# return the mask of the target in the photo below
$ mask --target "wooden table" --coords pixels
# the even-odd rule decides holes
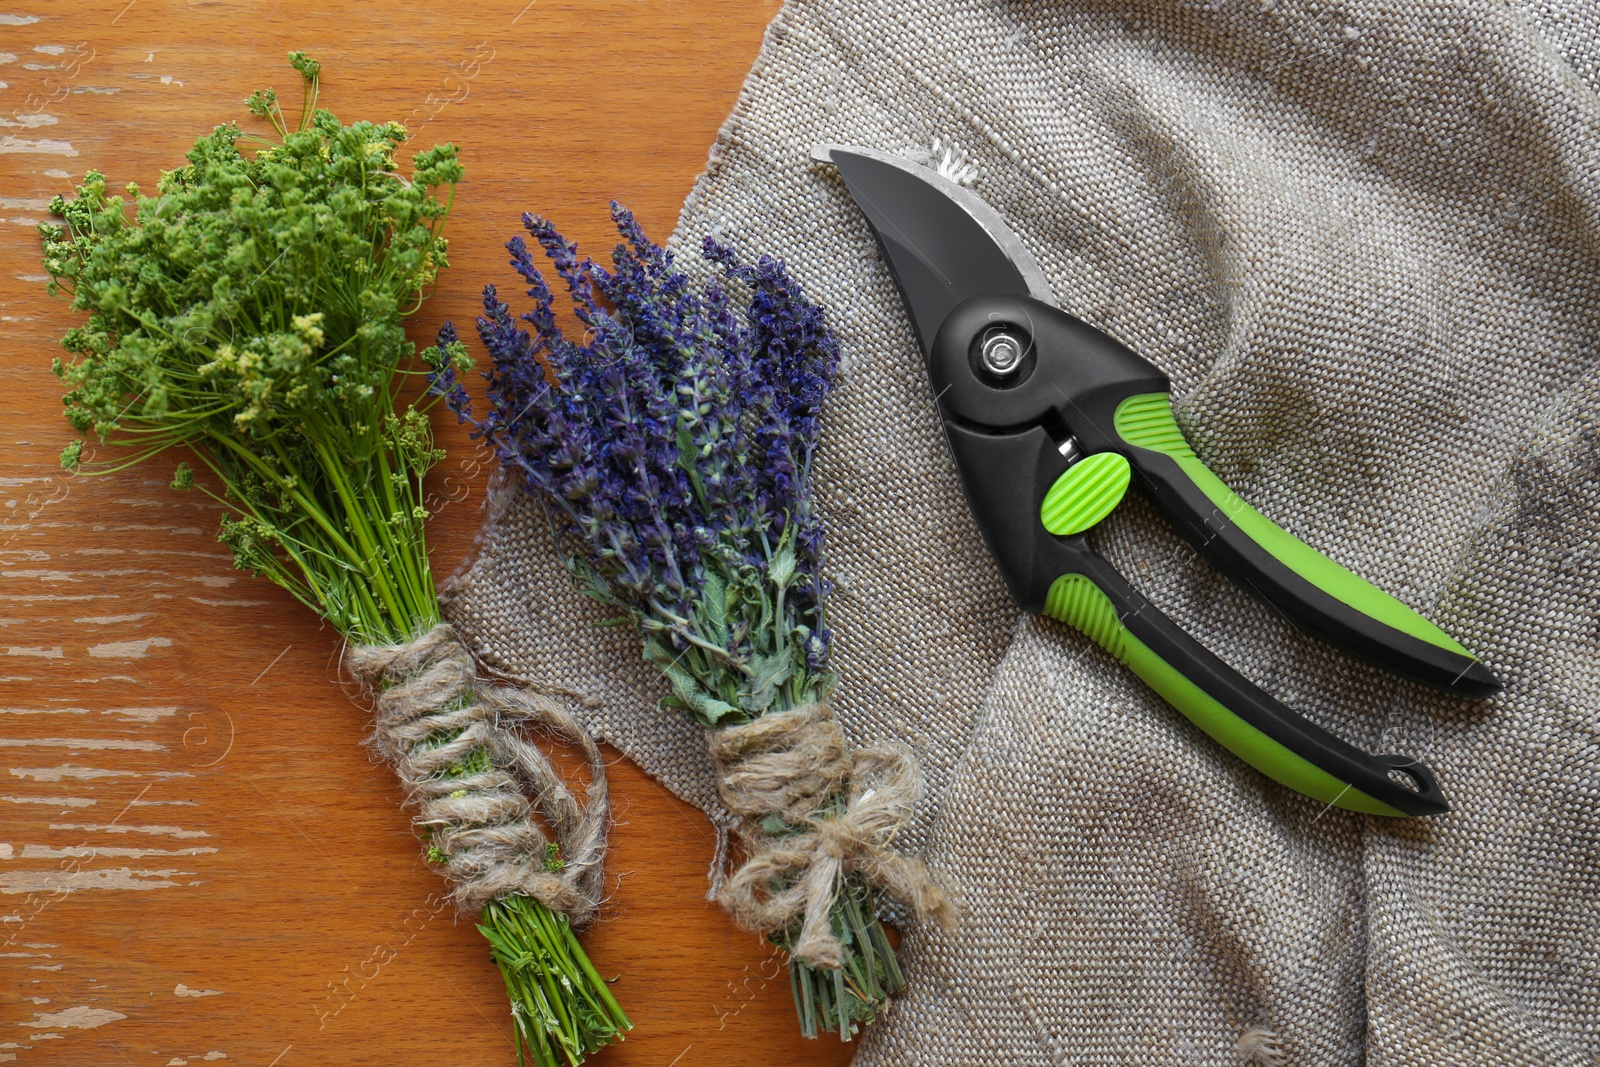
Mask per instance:
[[[199,495],[169,492],[166,462],[104,479],[68,479],[55,458],[69,438],[49,365],[72,315],[44,293],[34,225],[89,167],[148,186],[203,131],[244,114],[243,97],[268,83],[299,97],[284,53],[303,47],[323,62],[324,103],[343,117],[407,121],[418,148],[447,139],[462,145],[467,174],[449,230],[453,267],[414,325],[423,342],[445,316],[468,320],[478,287],[505,274],[501,245],[525,209],[547,213],[579,242],[609,249],[608,199],[631,205],[651,234],[666,236],[753,59],[776,0],[486,0],[457,6],[209,0],[9,0],[0,16],[0,317],[4,327],[4,479],[0,489],[0,941],[0,1061],[21,1064],[512,1064],[504,989],[479,934],[442,904],[440,880],[423,865],[391,774],[361,748],[365,714],[339,686],[339,637],[273,587],[236,571],[216,538],[218,509]],[[850,1046],[798,1039],[782,962],[703,900],[713,837],[706,819],[619,758],[611,768],[618,815],[610,862],[614,899],[587,944],[637,1025],[625,1044],[595,1057],[598,1065],[843,1064]],[[435,476],[452,500],[430,524],[437,575],[453,570],[481,519],[482,464],[462,432],[439,428],[451,456]]]

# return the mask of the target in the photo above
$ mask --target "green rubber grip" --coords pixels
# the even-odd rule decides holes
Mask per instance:
[[[1040,515],[1042,524],[1051,534],[1068,535],[1079,533],[1099,523],[1122,501],[1131,480],[1131,469],[1127,460],[1116,452],[1103,452],[1088,457],[1068,468],[1048,490],[1041,504]]]
[[[1294,537],[1240,498],[1195,455],[1174,419],[1168,393],[1148,393],[1128,397],[1117,407],[1113,422],[1118,435],[1130,445],[1166,454],[1176,462],[1183,472],[1214,506],[1259,547],[1328,596],[1395,630],[1473,661],[1475,657],[1445,632],[1412,609]]]
[[[1263,774],[1296,791],[1334,807],[1375,815],[1405,818],[1406,813],[1372,797],[1301,757],[1242,719],[1159,656],[1126,627],[1109,597],[1087,576],[1070,573],[1057,579],[1049,589],[1044,614],[1076,628],[1130,669],[1134,674],[1208,735]]]

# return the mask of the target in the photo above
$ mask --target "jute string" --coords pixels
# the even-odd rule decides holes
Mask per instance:
[[[514,894],[536,899],[580,927],[592,920],[601,901],[609,808],[604,761],[596,745],[554,693],[487,682],[451,626],[443,624],[407,643],[351,647],[346,660],[354,677],[375,694],[373,746],[394,769],[403,786],[407,802],[419,808],[415,823],[429,832],[429,843],[447,857],[443,871],[452,884],[451,898],[462,914],[475,915],[488,901]],[[522,736],[530,725],[579,748],[586,759],[589,782],[581,805],[543,750]],[[443,773],[479,748],[488,754],[490,767],[479,772],[450,778]],[[563,864],[558,871],[547,868],[549,841],[539,819],[553,832]]]
[[[734,815],[749,858],[724,884],[717,899],[744,928],[768,934],[802,923],[791,956],[814,967],[837,968],[843,963],[843,948],[832,929],[830,909],[846,874],[855,873],[910,908],[919,919],[947,925],[955,918],[953,906],[920,862],[893,851],[893,838],[911,814],[922,787],[914,763],[903,751],[885,744],[851,751],[829,705],[815,703],[712,732],[708,739],[720,796]],[[775,813],[800,832],[772,836],[761,827],[761,820]],[[843,801],[842,808],[829,808],[836,797]]]

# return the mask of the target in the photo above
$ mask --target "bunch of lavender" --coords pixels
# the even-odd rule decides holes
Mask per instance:
[[[642,633],[644,653],[671,684],[665,704],[688,713],[717,736],[780,714],[820,706],[832,687],[822,571],[823,529],[812,502],[810,479],[821,408],[838,366],[838,346],[822,315],[774,258],[743,264],[729,248],[707,238],[702,253],[723,278],[698,292],[665,251],[648,240],[630,213],[613,203],[613,218],[622,237],[609,270],[582,259],[548,221],[524,215],[524,225],[563,279],[586,333],[580,344],[557,328],[552,293],[520,234],[506,245],[534,305],[517,319],[489,285],[477,330],[491,360],[487,416],[477,421],[447,358],[433,384],[546,506],[567,547],[567,564],[582,592],[623,611]],[[772,882],[757,887],[747,912],[772,912],[767,903],[790,900],[777,923],[743,917],[788,953],[797,1009],[806,1036],[832,1029],[847,1041],[905,982],[877,913],[878,896],[868,864],[838,866],[814,922],[827,923],[829,950],[818,953],[803,945],[798,882],[811,875],[802,860],[772,867]],[[752,830],[773,840],[746,844],[754,854],[844,824],[850,761],[830,716],[835,743],[828,787],[797,809],[792,781],[772,788],[788,796],[787,810],[759,809]],[[449,326],[440,336],[440,352],[462,352]],[[718,768],[724,800],[731,794]]]
[[[440,710],[450,723],[385,752],[414,771],[407,794],[440,811],[493,791],[501,812],[528,810],[521,794],[493,763],[470,658],[442,625],[424,535],[423,476],[440,459],[424,409],[399,401],[415,368],[403,325],[447,261],[442,228],[463,169],[451,144],[416,154],[408,181],[394,156],[407,134],[400,124],[344,123],[316,105],[319,65],[296,52],[289,57],[306,87],[297,121],[286,120],[273,90],[255,93],[248,109],[271,123],[276,136],[259,138],[229,123],[196,140],[185,166],[162,175],[155,196],[135,196],[133,211],[91,170],[73,200],[57,197],[51,208],[61,221],[40,227],[50,292],[65,292],[85,319],[62,338],[71,359],[54,364],[66,386],[65,416],[74,428],[113,450],[107,458],[85,456],[82,439],[64,449],[63,465],[82,474],[109,474],[180,449],[212,471],[220,493],[196,482],[188,461],[178,464],[172,487],[205,491],[223,507],[221,536],[239,567],[276,582],[352,639],[351,661],[373,665],[363,679],[380,690],[379,710],[409,692],[414,726]],[[566,917],[515,891],[473,897],[535,1063],[575,1063],[629,1025],[577,942]],[[431,856],[457,884],[477,871],[484,852],[446,821],[421,820]],[[443,708],[415,708],[440,677],[451,679],[451,697]],[[419,635],[428,635],[427,655],[405,654]]]

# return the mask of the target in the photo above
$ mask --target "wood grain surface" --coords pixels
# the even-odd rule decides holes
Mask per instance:
[[[258,86],[297,90],[284,53],[304,48],[323,62],[323,103],[344,118],[400,119],[414,130],[413,149],[447,139],[461,144],[468,175],[449,228],[453,266],[414,324],[423,342],[444,317],[468,319],[480,284],[506,278],[501,246],[524,209],[546,213],[582,244],[609,249],[608,200],[628,203],[653,235],[666,236],[754,57],[777,0],[485,0],[463,4],[0,0],[0,317],[4,373],[0,548],[0,1063],[45,1064],[513,1064],[504,990],[479,934],[442,904],[440,880],[423,865],[391,774],[361,748],[366,714],[339,685],[339,637],[273,587],[236,571],[216,539],[217,507],[202,496],[168,491],[169,463],[108,478],[68,479],[55,458],[69,438],[50,365],[71,314],[45,293],[34,226],[88,168],[148,186],[202,131],[245,114],[242,100]],[[844,1064],[851,1047],[798,1039],[781,961],[704,900],[713,836],[706,820],[618,757],[611,770],[617,806],[609,909],[587,944],[637,1025],[627,1042],[594,1058],[599,1066]],[[479,523],[486,464],[457,427],[439,427],[451,455],[429,483],[441,504],[429,530],[439,577],[461,560]]]

